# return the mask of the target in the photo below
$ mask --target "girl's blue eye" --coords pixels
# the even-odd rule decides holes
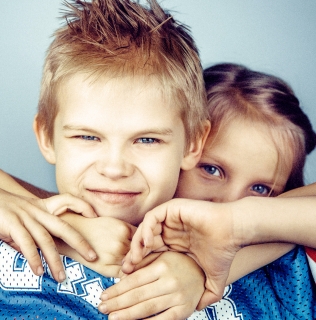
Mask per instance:
[[[257,193],[261,195],[269,195],[269,194],[271,190],[270,188],[264,185],[257,184],[253,186],[252,185],[252,190]]]
[[[216,166],[210,165],[203,165],[201,166],[206,173],[211,175],[220,177],[221,176],[221,172]]]

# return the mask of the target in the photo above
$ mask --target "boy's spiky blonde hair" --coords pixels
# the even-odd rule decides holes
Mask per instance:
[[[70,2],[65,2],[66,8],[64,15],[67,25],[56,31],[54,40],[49,47],[44,67],[39,104],[37,121],[39,126],[43,127],[49,139],[53,140],[53,128],[55,118],[58,112],[57,93],[61,82],[77,73],[84,73],[91,77],[107,76],[107,78],[130,77],[140,78],[153,77],[162,85],[160,89],[166,98],[171,100],[179,110],[185,127],[187,143],[193,141],[203,133],[204,122],[207,117],[205,91],[201,65],[195,44],[186,27],[177,22],[159,6],[156,0],[148,0],[148,7],[142,6],[137,2],[129,0],[97,0],[89,2],[78,0]]]

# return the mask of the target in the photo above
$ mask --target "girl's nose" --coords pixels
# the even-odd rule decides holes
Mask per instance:
[[[229,202],[235,201],[244,197],[244,194],[242,190],[238,186],[232,185],[230,186],[224,186],[216,190],[216,194],[212,197],[211,201],[214,202],[220,203]]]

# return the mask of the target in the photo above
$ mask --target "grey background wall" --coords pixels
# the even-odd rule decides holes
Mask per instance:
[[[316,110],[315,106],[316,82],[316,0],[310,0],[263,0],[163,0],[162,6],[172,11],[176,18],[191,27],[192,33],[199,47],[203,66],[206,67],[219,62],[237,62],[258,70],[274,74],[284,78],[293,88],[316,129]],[[58,18],[62,0],[30,0],[28,1],[7,1],[1,6],[0,19],[0,168],[32,183],[50,190],[55,190],[54,177],[54,168],[46,163],[38,150],[32,129],[32,121],[36,111],[41,73],[45,51],[51,41],[50,36],[61,22]],[[306,171],[306,182],[316,182],[316,152],[309,156]]]

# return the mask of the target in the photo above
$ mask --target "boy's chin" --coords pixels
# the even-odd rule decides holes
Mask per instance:
[[[132,209],[129,207],[125,208],[113,206],[102,206],[102,208],[94,207],[93,207],[96,213],[99,217],[111,217],[123,221],[132,225],[137,226],[141,223],[145,214],[140,211],[142,210]]]

